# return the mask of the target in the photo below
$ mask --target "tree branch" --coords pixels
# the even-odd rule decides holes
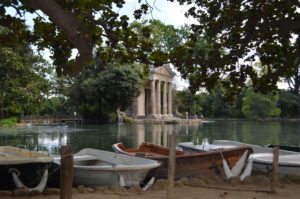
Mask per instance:
[[[74,47],[78,49],[80,56],[77,55],[75,68],[70,70],[75,72],[81,69],[86,62],[92,58],[92,53],[93,47],[90,36],[83,33],[80,28],[82,22],[74,15],[70,13],[66,13],[59,4],[58,4],[53,0],[27,0],[29,4],[32,8],[36,10],[40,10],[49,16],[50,20],[52,21],[67,34],[69,40],[74,46]]]

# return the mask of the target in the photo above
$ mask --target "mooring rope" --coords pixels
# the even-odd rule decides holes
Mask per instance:
[[[195,187],[208,188],[212,189],[216,189],[230,191],[235,191],[250,192],[256,192],[269,193],[273,193],[269,190],[265,190],[249,189],[237,189],[222,187],[213,186],[205,185],[196,185],[198,186],[193,185],[189,185],[187,186]]]

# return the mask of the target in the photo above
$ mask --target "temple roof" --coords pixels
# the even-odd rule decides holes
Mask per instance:
[[[154,69],[154,73],[159,75],[170,76],[171,78],[175,76],[175,74],[172,70],[169,65],[166,64],[160,67],[158,67]],[[152,73],[153,75],[153,72]]]

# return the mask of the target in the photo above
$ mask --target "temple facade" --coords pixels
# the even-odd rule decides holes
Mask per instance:
[[[142,90],[140,95],[134,100],[132,105],[130,109],[126,111],[126,114],[132,117],[139,118],[165,118],[172,117],[172,84],[173,78],[175,74],[168,65],[164,65],[160,67],[150,69],[150,76],[148,81],[145,86]]]

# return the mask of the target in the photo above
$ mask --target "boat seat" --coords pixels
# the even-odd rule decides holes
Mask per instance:
[[[160,156],[166,156],[168,155],[164,155],[160,153],[150,152],[144,152],[145,155],[143,156],[155,156],[153,157],[157,156],[155,157]]]
[[[95,157],[97,156],[87,155],[74,155],[73,158],[74,161],[78,161],[93,160],[97,160],[100,158]],[[54,156],[54,161],[59,162],[61,158],[60,156]]]
[[[99,158],[95,156],[91,155],[75,155],[74,157],[74,161],[78,161],[91,160],[98,160]]]

